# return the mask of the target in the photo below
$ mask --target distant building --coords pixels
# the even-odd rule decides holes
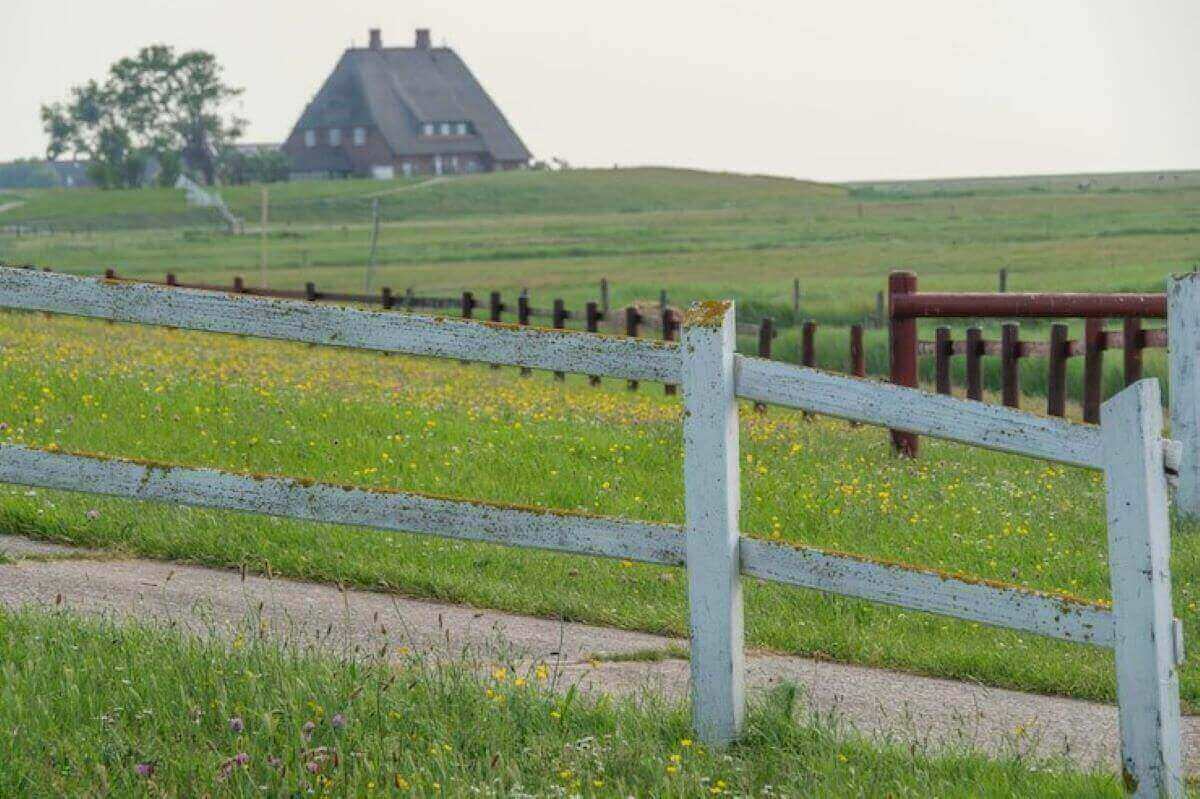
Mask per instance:
[[[369,47],[348,49],[303,113],[282,148],[291,159],[294,178],[369,176],[378,178],[422,174],[439,175],[517,169],[528,165],[531,155],[507,120],[458,55],[451,48],[431,46],[429,30],[418,28],[414,47],[384,47],[379,29],[370,30]]]

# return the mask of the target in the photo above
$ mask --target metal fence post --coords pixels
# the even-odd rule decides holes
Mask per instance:
[[[684,317],[681,352],[683,357],[685,521],[690,618],[693,721],[700,738],[713,746],[728,743],[739,735],[744,718],[743,607],[740,576],[739,533],[740,494],[738,412],[735,391],[734,359],[736,332],[733,302],[695,304]]]
[[[1182,445],[1182,460],[1180,467],[1178,488],[1175,495],[1175,506],[1181,516],[1191,519],[1200,519],[1200,273],[1194,272],[1167,280],[1168,321],[1170,429],[1172,438]]]
[[[1175,797],[1184,794],[1181,764],[1179,688],[1177,666],[1182,658],[1182,639],[1173,617],[1170,571],[1170,535],[1160,392],[1157,380],[1141,380],[1102,405],[1101,420],[1105,467],[1109,564],[1115,628],[1115,647],[1123,780],[1128,791],[1139,797]]]

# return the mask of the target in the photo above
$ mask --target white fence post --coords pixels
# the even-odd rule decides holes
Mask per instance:
[[[739,735],[744,717],[743,607],[740,577],[739,530],[740,493],[738,414],[735,392],[735,322],[733,302],[696,303],[685,315],[682,332],[682,383],[684,395],[684,460],[687,560],[690,616],[693,719],[699,738],[715,746],[730,742]]]
[[[1193,272],[1185,275],[1167,278],[1170,411],[1171,437],[1183,446],[1175,505],[1181,516],[1194,520],[1200,519],[1200,274]]]
[[[1115,623],[1115,647],[1123,778],[1126,788],[1137,797],[1181,796],[1183,792],[1180,743],[1180,715],[1177,665],[1182,659],[1182,641],[1173,618],[1170,573],[1170,539],[1167,485],[1164,467],[1161,397],[1156,379],[1139,380],[1104,404],[1101,413],[1106,482],[1109,564]]]

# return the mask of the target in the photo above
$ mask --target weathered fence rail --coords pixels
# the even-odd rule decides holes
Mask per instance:
[[[281,476],[263,476],[0,444],[0,480],[16,484],[103,494],[683,566],[688,571],[694,723],[703,740],[722,745],[739,735],[744,714],[741,576],[753,577],[1115,649],[1125,782],[1140,796],[1182,795],[1177,666],[1183,654],[1181,629],[1171,610],[1166,478],[1179,453],[1162,436],[1157,382],[1140,381],[1105,404],[1100,428],[735,354],[733,303],[700,303],[683,318],[680,344],[469,320],[427,317],[2,268],[0,272],[0,307],[261,337],[681,384],[684,398],[685,521],[682,526],[320,483]],[[930,435],[1105,471],[1108,501],[1109,559],[1114,601],[1108,604],[895,563],[746,537],[740,530],[738,397]]]

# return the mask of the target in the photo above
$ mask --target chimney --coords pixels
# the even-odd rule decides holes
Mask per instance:
[[[415,47],[418,49],[430,50],[430,30],[426,28],[416,28]]]
[[[378,50],[382,48],[381,30],[378,28],[371,28],[369,31],[369,47],[373,50]]]

